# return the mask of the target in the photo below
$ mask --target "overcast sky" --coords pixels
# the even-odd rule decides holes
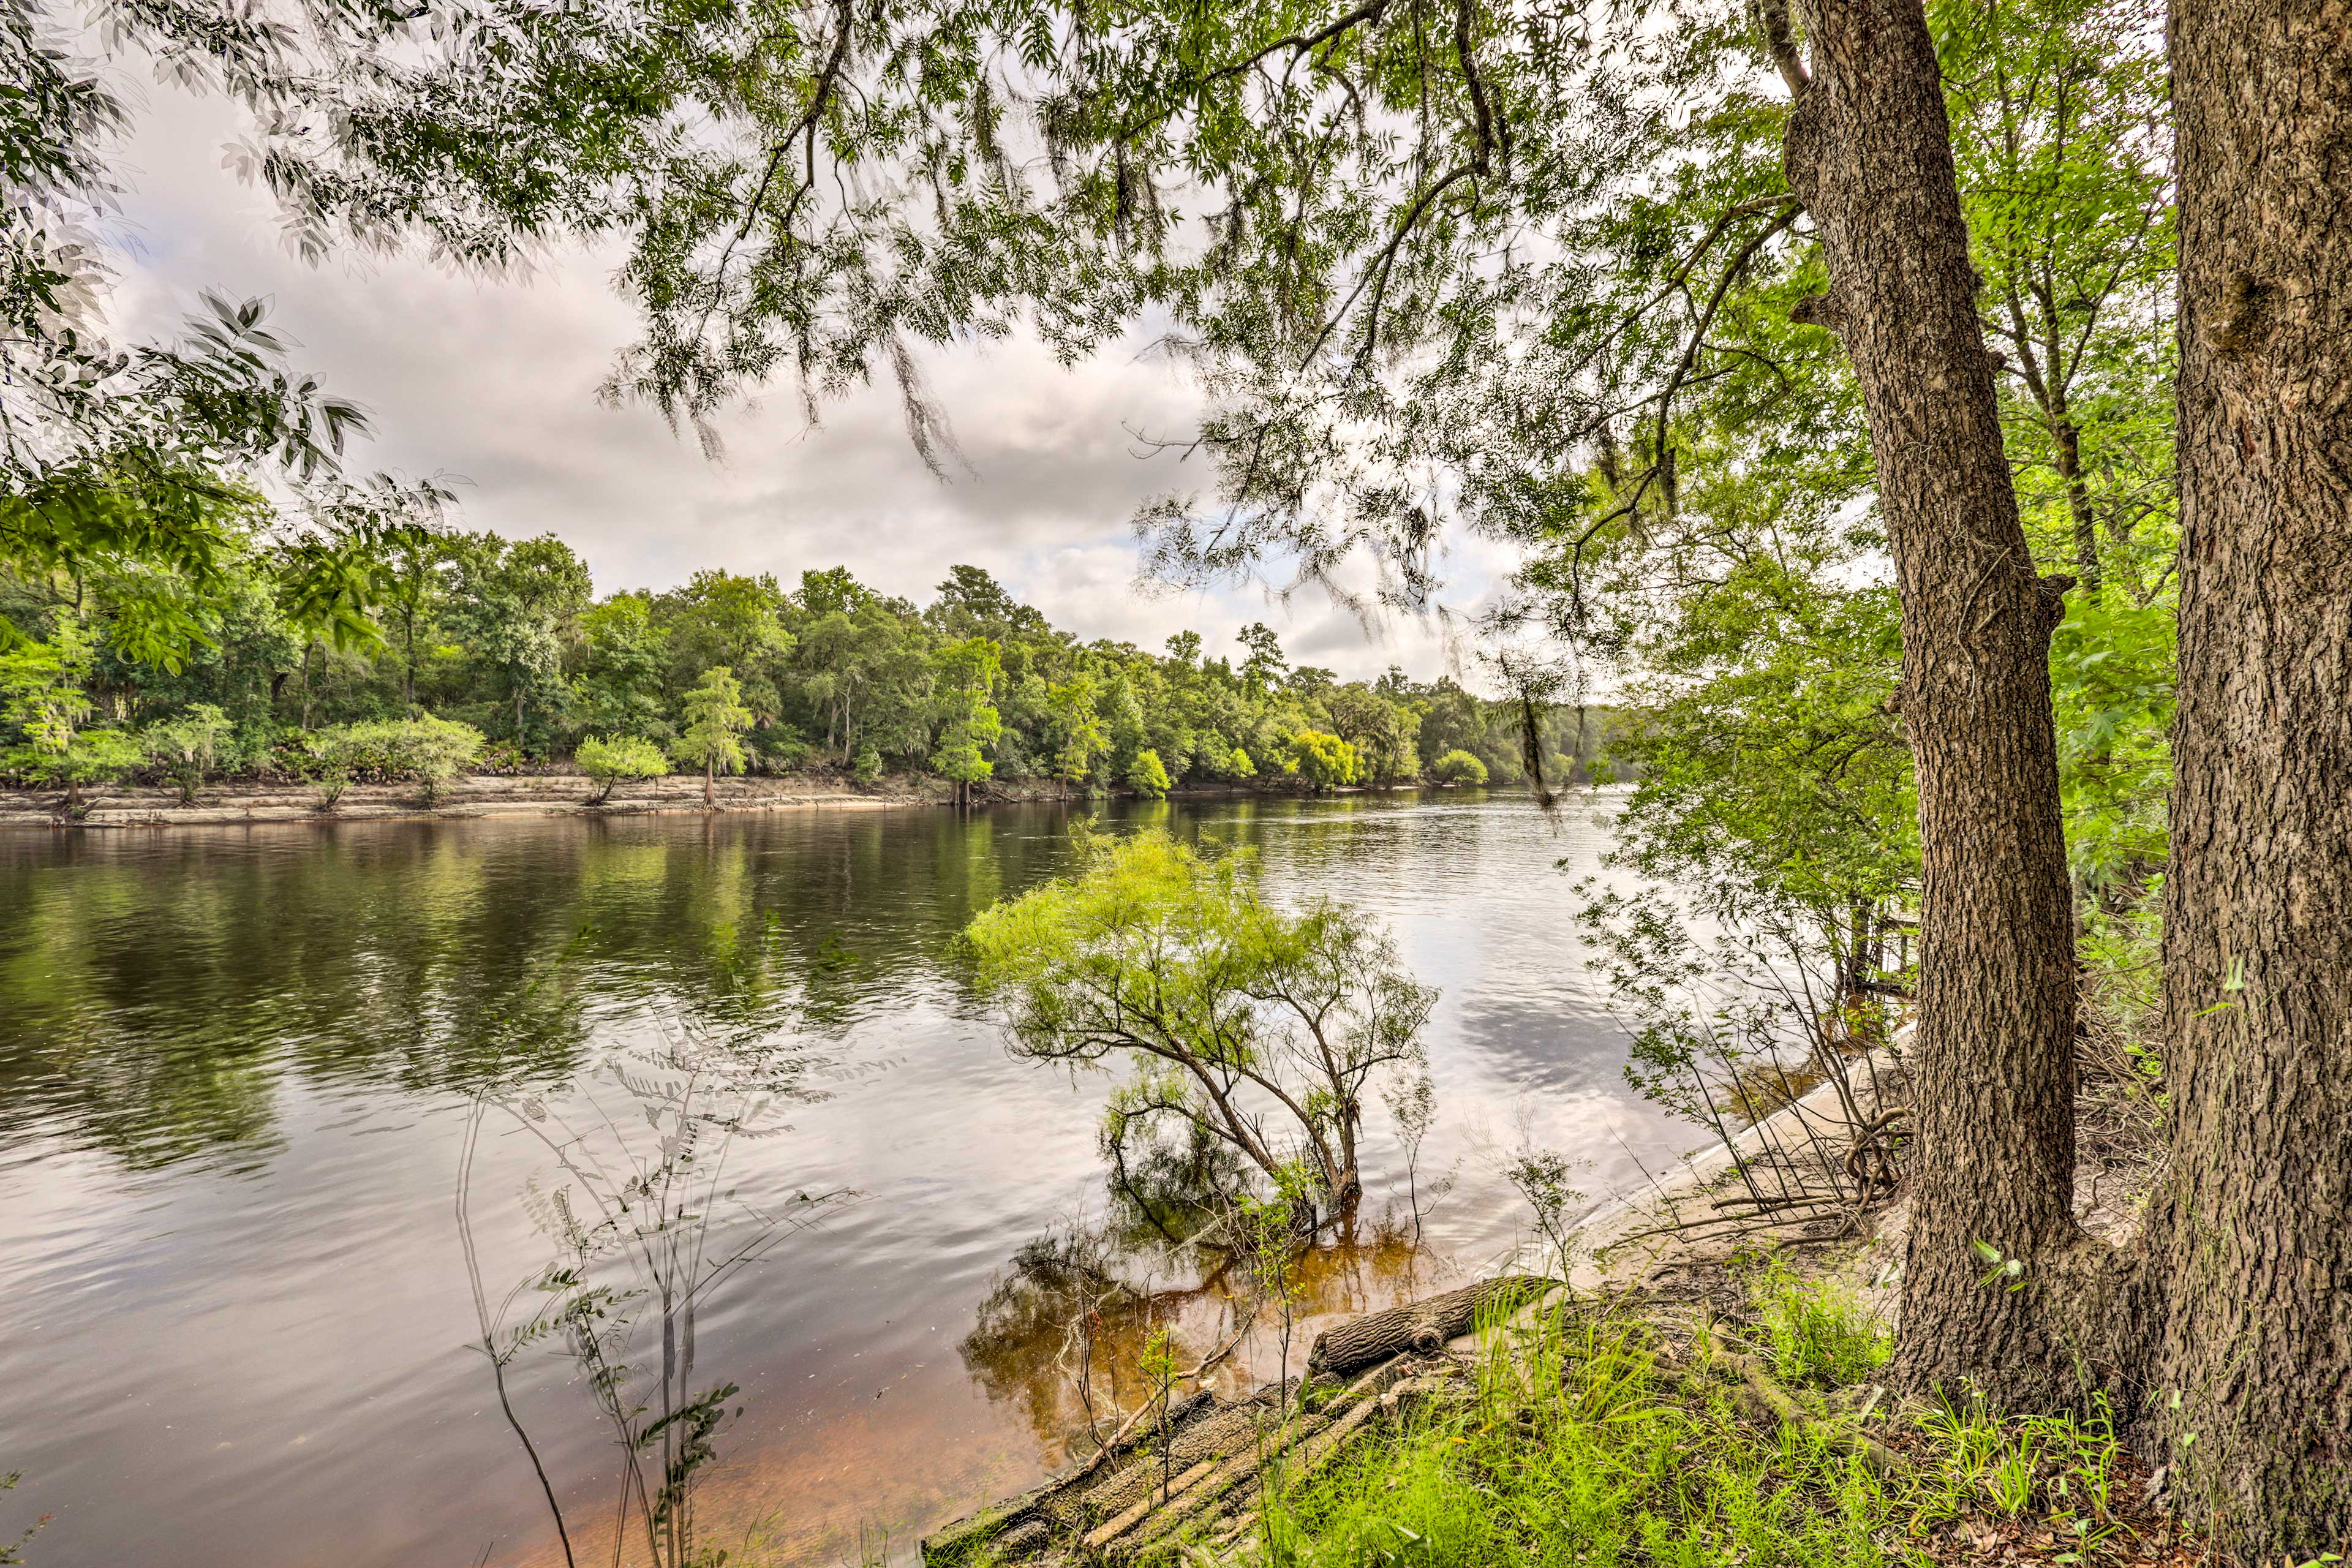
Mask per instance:
[[[672,586],[704,566],[776,574],[790,585],[804,568],[845,564],[869,585],[926,602],[951,563],[981,564],[1062,628],[1157,647],[1178,629],[1200,630],[1213,651],[1229,651],[1240,626],[1262,618],[1277,630],[1292,658],[1359,678],[1397,663],[1424,679],[1450,668],[1475,680],[1475,663],[1431,622],[1398,616],[1370,629],[1312,589],[1283,605],[1252,585],[1180,595],[1139,588],[1130,514],[1148,496],[1208,487],[1206,462],[1141,455],[1130,430],[1181,437],[1192,431],[1198,395],[1181,373],[1123,348],[1067,372],[1032,342],[931,353],[924,366],[972,469],[943,484],[913,454],[892,387],[828,407],[811,431],[789,386],[721,421],[727,457],[715,464],[647,407],[606,408],[593,392],[633,332],[632,310],[610,289],[608,259],[574,251],[528,282],[477,282],[412,258],[302,263],[285,249],[269,198],[221,166],[235,121],[224,104],[126,79],[126,96],[145,106],[128,152],[120,321],[133,331],[172,333],[205,289],[272,298],[271,326],[296,342],[295,363],[371,410],[377,436],[357,456],[358,466],[453,481],[462,526],[519,537],[554,531],[588,561],[599,589]],[[1490,548],[1471,544],[1449,562],[1449,605],[1466,609],[1489,588],[1501,563]]]

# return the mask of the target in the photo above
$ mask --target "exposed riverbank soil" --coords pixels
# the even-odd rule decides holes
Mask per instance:
[[[952,787],[937,779],[896,776],[860,785],[833,774],[730,777],[715,780],[713,805],[707,806],[700,775],[681,774],[623,784],[599,802],[600,784],[576,773],[460,776],[428,801],[415,783],[349,785],[327,809],[317,786],[299,781],[226,781],[202,789],[193,803],[183,803],[176,788],[123,785],[86,790],[87,811],[70,816],[59,790],[0,789],[0,827],[135,827],[533,816],[614,816],[663,813],[930,807],[954,805]],[[972,800],[975,805],[1086,801],[1052,783],[993,784]],[[1220,799],[1235,793],[1295,795],[1296,792],[1211,790],[1173,794]]]
[[[414,783],[349,785],[327,809],[316,786],[298,781],[228,782],[200,790],[193,803],[184,805],[176,789],[124,786],[86,792],[91,806],[79,819],[67,816],[58,791],[0,791],[0,826],[126,827],[376,820],[414,817],[474,818],[504,816],[616,816],[706,809],[700,776],[679,775],[626,784],[599,804],[600,785],[583,776],[562,774],[462,775],[428,801]],[[718,810],[755,811],[798,807],[869,808],[934,804],[924,793],[900,788],[861,789],[836,780],[809,777],[719,779],[714,787]]]

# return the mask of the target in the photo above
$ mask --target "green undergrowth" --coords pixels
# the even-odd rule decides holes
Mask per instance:
[[[1889,1357],[1888,1335],[1848,1291],[1769,1264],[1748,1275],[1747,1319],[1719,1329],[1737,1352],[1760,1359],[1811,1417],[1786,1426],[1741,1404],[1738,1379],[1688,1327],[1583,1303],[1538,1324],[1489,1329],[1474,1390],[1460,1401],[1430,1405],[1303,1482],[1274,1488],[1249,1555],[1279,1565],[1654,1564],[1675,1568],[1931,1563],[1957,1529],[1996,1530],[2032,1546],[2028,1557],[2060,1563],[2097,1563],[2131,1537],[2116,1516],[2117,1447],[2102,1421],[2007,1420],[1958,1406],[1895,1409],[1873,1384]],[[1856,1448],[1864,1426],[1902,1458],[1882,1474]]]

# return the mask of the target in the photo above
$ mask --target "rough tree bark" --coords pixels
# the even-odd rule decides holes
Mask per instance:
[[[1790,41],[1785,4],[1763,3],[1775,58],[1797,99],[1784,153],[1788,180],[1819,231],[1832,286],[1799,316],[1839,332],[1855,367],[1876,464],[1880,503],[1896,567],[1906,664],[1895,698],[1916,756],[1923,861],[1913,1216],[1903,1289],[1900,1374],[1914,1387],[1974,1382],[2003,1403],[2045,1405],[2081,1397],[2063,1321],[2048,1291],[1985,1289],[1978,1242],[2027,1259],[2073,1251],[2074,969],[2048,671],[2049,640],[2069,578],[2038,579],[2019,519],[1981,326],[1936,55],[1921,0],[1803,0],[1809,72]]]
[[[2179,436],[2181,521],[2179,678],[2165,951],[2165,1016],[2174,1118],[2169,1175],[2150,1214],[2147,1288],[2161,1347],[2145,1404],[2182,1478],[2175,1493],[2241,1559],[2306,1558],[2352,1543],[2352,0],[2174,0],[2171,32],[2180,192]]]

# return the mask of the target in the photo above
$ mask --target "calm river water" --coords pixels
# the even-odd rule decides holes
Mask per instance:
[[[762,1111],[725,1081],[696,1089],[743,1131],[702,1145],[706,1267],[769,1240],[709,1290],[693,1322],[691,1390],[736,1384],[699,1497],[703,1540],[777,1564],[908,1558],[921,1531],[1059,1463],[1079,1408],[1062,1324],[1016,1262],[1051,1244],[1100,1257],[1143,1286],[1191,1358],[1225,1336],[1235,1288],[1165,1260],[1118,1263],[1095,1136],[1108,1080],[1013,1061],[965,986],[952,941],[973,912],[1070,867],[1070,812],[1024,806],[971,816],[919,810],[0,835],[0,1468],[25,1476],[0,1501],[0,1541],[52,1514],[28,1552],[35,1568],[410,1568],[560,1562],[546,1500],[497,1395],[475,1301],[510,1332],[551,1298],[536,1288],[594,1195],[562,1163],[659,1161],[677,1052],[717,1043],[788,1091]],[[1417,1295],[1509,1252],[1527,1223],[1497,1167],[1524,1139],[1587,1159],[1592,1192],[1622,1189],[1696,1141],[1626,1091],[1622,1049],[1574,936],[1572,884],[1606,844],[1589,797],[1548,823],[1519,797],[1362,797],[1115,807],[1095,820],[1255,847],[1275,892],[1355,900],[1388,921],[1415,973],[1444,992],[1429,1036],[1440,1108],[1415,1178],[1427,1215],[1413,1244],[1400,1151],[1377,1110],[1365,1223],[1306,1279],[1309,1319]],[[582,1561],[609,1560],[620,1455],[590,1374],[559,1333],[512,1354],[507,1389],[569,1518]],[[610,1354],[639,1370],[658,1363],[658,1309],[643,1298],[615,1303]],[[1279,1337],[1262,1327],[1230,1375],[1277,1366]],[[1093,1395],[1117,1404],[1117,1324]]]

